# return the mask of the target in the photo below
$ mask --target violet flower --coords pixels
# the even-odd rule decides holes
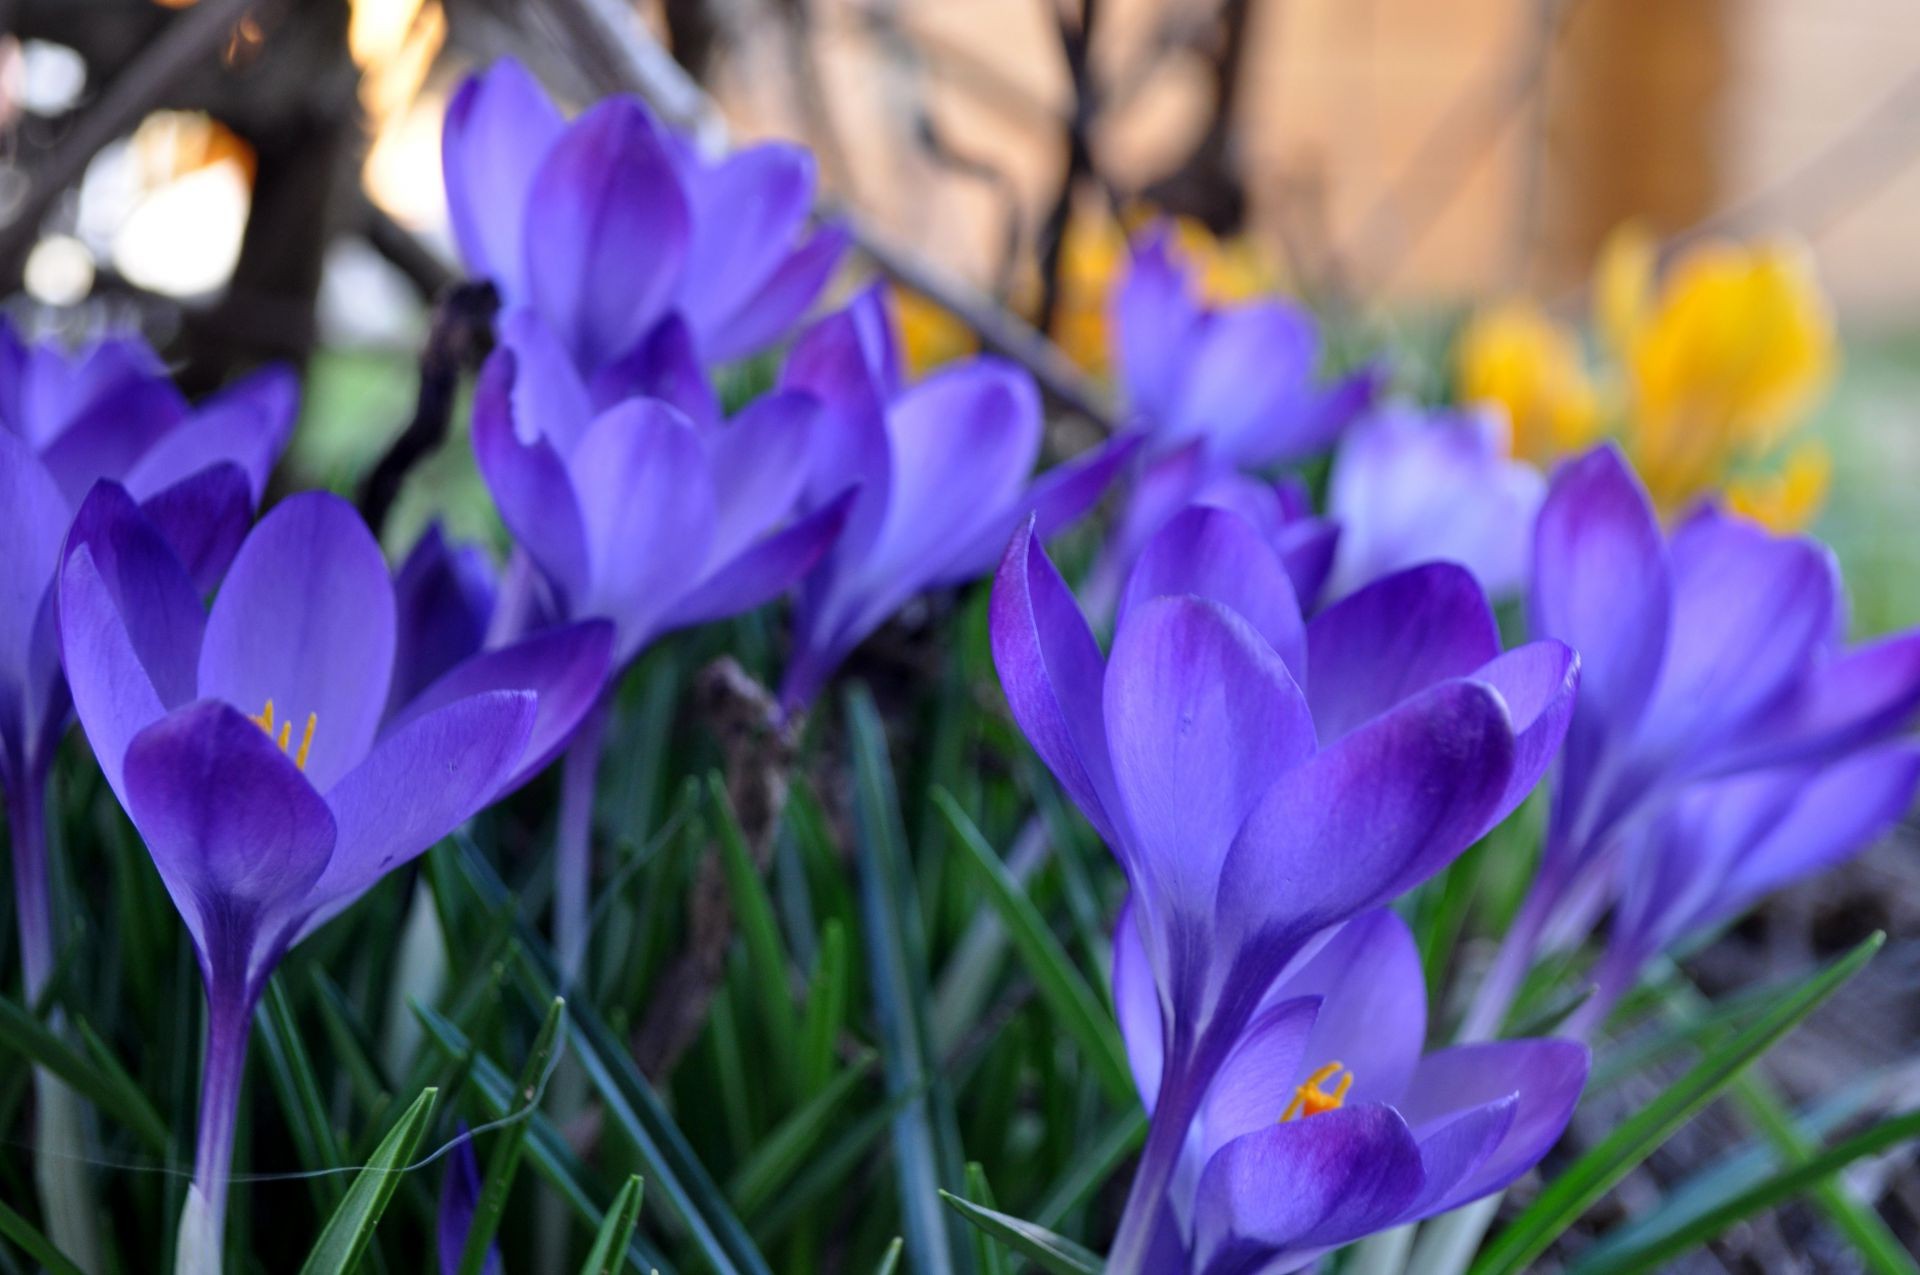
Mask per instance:
[[[440,1275],[458,1275],[484,1183],[470,1133],[463,1121],[459,1126],[455,1143],[450,1152],[437,1212],[436,1239]],[[500,1275],[502,1266],[497,1244],[490,1244],[481,1268],[483,1275]]]
[[[600,692],[611,635],[597,622],[556,630],[460,664],[393,715],[387,712],[396,622],[393,586],[376,542],[349,505],[324,492],[291,496],[262,519],[242,544],[208,613],[184,565],[122,486],[103,482],[86,499],[69,538],[58,594],[60,638],[78,715],[109,784],[139,831],[194,943],[209,1003],[194,1181],[181,1227],[182,1270],[217,1270],[235,1118],[249,1023],[266,981],[285,952],[379,881],[552,758]]]
[[[882,288],[875,286],[801,335],[785,367],[782,385],[812,393],[827,406],[804,499],[812,507],[852,492],[845,527],[838,540],[802,583],[794,618],[794,650],[780,696],[790,714],[810,702],[844,658],[908,600],[922,591],[966,583],[989,571],[1013,529],[1031,515],[1042,538],[1081,517],[1096,501],[1136,446],[1132,439],[1114,441],[1032,478],[1044,436],[1040,399],[1031,377],[1009,362],[985,356],[950,364],[913,386],[904,385],[897,337]]]
[[[1471,569],[1489,596],[1517,597],[1527,580],[1533,523],[1547,486],[1541,472],[1508,454],[1509,427],[1503,415],[1478,411],[1431,413],[1405,404],[1384,407],[1347,431],[1335,457],[1328,489],[1328,514],[1343,529],[1331,587],[1338,596],[1390,572],[1425,561],[1452,560]]]
[[[1383,908],[1348,921],[1271,985],[1190,1118],[1143,1270],[1288,1272],[1306,1266],[1322,1253],[1379,1231],[1431,1217],[1503,1189],[1535,1164],[1561,1135],[1585,1083],[1590,1061],[1586,1047],[1566,1040],[1519,1040],[1453,1047],[1423,1055],[1427,1021],[1426,985],[1416,941],[1400,917]],[[1167,1039],[1161,1006],[1168,990],[1159,985],[1130,905],[1115,928],[1114,1003],[1143,1103],[1158,1125]]]
[[[1502,655],[1487,603],[1464,569],[1441,563],[1390,576],[1302,624],[1283,565],[1251,526],[1224,509],[1190,509],[1177,516],[1144,551],[1123,599],[1111,655],[1105,661],[1071,594],[1029,530],[1016,534],[1001,565],[990,616],[994,657],[1015,719],[1068,793],[1116,854],[1132,886],[1138,928],[1162,1002],[1164,1046],[1153,1124],[1112,1261],[1117,1271],[1154,1269],[1162,1218],[1191,1124],[1277,978],[1324,930],[1392,899],[1439,870],[1521,802],[1554,756],[1571,711],[1577,663],[1558,642],[1535,643]]]
[[[453,233],[469,272],[494,282],[507,308],[530,307],[557,333],[584,375],[636,348],[668,313],[682,316],[707,364],[748,356],[774,343],[799,321],[827,284],[846,244],[840,229],[805,230],[816,186],[814,163],[802,147],[775,143],[743,148],[717,160],[700,156],[688,140],[665,128],[636,97],[609,97],[568,122],[520,63],[505,58],[464,83],[448,106],[443,133],[443,166]]]
[[[210,588],[234,553],[293,423],[298,393],[291,375],[278,369],[247,378],[196,408],[189,408],[149,347],[133,338],[109,338],[71,353],[52,343],[24,344],[10,324],[0,320],[0,786],[11,820],[16,902],[27,1000],[37,1000],[54,965],[43,803],[46,779],[70,709],[55,636],[53,590],[63,542],[81,500],[98,478],[122,481],[168,541],[199,590]]]
[[[458,664],[483,650],[496,609],[500,589],[491,560],[479,545],[449,543],[437,522],[428,525],[395,574],[393,584],[396,606],[396,640],[393,678],[389,693],[389,711],[396,711]]]
[[[1583,689],[1557,776],[1541,869],[1466,1022],[1470,1036],[1492,1034],[1542,943],[1556,945],[1582,936],[1613,896],[1618,846],[1692,783],[1762,768],[1823,765],[1892,737],[1920,715],[1920,630],[1843,651],[1844,601],[1832,553],[1813,539],[1776,535],[1709,505],[1664,533],[1642,484],[1615,448],[1607,444],[1557,469],[1536,525],[1531,605],[1534,632],[1563,639],[1582,653]]]

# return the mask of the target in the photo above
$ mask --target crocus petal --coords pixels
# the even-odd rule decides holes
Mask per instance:
[[[1012,507],[974,539],[973,546],[959,555],[930,582],[930,587],[963,584],[978,578],[993,566],[1013,529],[1031,517],[1036,535],[1044,542],[1089,511],[1144,441],[1139,435],[1121,437],[1052,468],[1035,480]]]
[[[537,695],[537,714],[512,776],[502,785],[502,793],[516,788],[544,768],[569,742],[576,726],[599,699],[609,674],[613,642],[613,627],[605,621],[587,621],[544,630],[514,644],[481,653],[455,667],[400,710],[386,728],[388,735],[437,710],[494,691],[528,691]]]
[[[41,445],[40,460],[69,502],[76,505],[98,478],[123,479],[138,459],[176,427],[185,409],[178,390],[160,373],[119,374],[97,388],[92,395],[73,405],[74,412],[55,437]]]
[[[1665,754],[1708,748],[1742,727],[1753,714],[1783,696],[1832,630],[1839,593],[1838,570],[1830,551],[1810,540],[1773,536],[1757,526],[1707,509],[1676,530],[1671,541],[1673,580],[1673,634],[1644,726],[1648,747]]]
[[[78,545],[64,564],[59,593],[59,625],[62,653],[75,708],[106,780],[124,805],[126,801],[122,770],[126,749],[135,735],[167,712],[153,686],[111,592],[84,545]]]
[[[478,545],[451,546],[437,522],[428,525],[394,577],[397,629],[394,675],[389,694],[389,712],[406,704],[433,682],[482,648],[495,607],[497,587],[491,563]]]
[[[500,348],[511,352],[513,372],[511,398],[513,426],[517,437],[526,444],[544,438],[562,458],[571,454],[596,414],[588,389],[558,335],[531,309],[519,308],[502,315],[496,325]]]
[[[667,629],[689,626],[754,610],[786,592],[820,560],[840,533],[856,493],[848,492],[840,499],[740,552],[678,601],[662,622]]]
[[[731,422],[704,435],[715,489],[716,515],[708,568],[730,561],[771,528],[784,522],[800,497],[806,480],[807,458],[824,411],[820,403],[810,395],[795,391],[774,391],[753,401]]]
[[[1523,645],[1490,661],[1472,675],[1499,690],[1512,719],[1515,738],[1514,765],[1507,792],[1491,818],[1494,824],[1502,820],[1527,798],[1560,750],[1576,706],[1581,667],[1577,655],[1561,643],[1550,639]]]
[[[34,619],[60,558],[61,544],[71,513],[59,489],[24,440],[10,432],[0,430],[0,691],[8,680],[18,678],[27,667]]]
[[[1358,728],[1309,760],[1284,772],[1248,815],[1226,858],[1217,893],[1220,939],[1229,945],[1269,941],[1280,956],[1318,929],[1399,895],[1448,863],[1477,838],[1506,789],[1513,763],[1513,739],[1505,706],[1496,692],[1480,682],[1457,680],[1438,684]]]
[[[1199,317],[1190,298],[1188,274],[1173,258],[1171,225],[1157,225],[1133,247],[1127,269],[1114,293],[1112,321],[1116,344],[1117,362],[1130,408],[1160,423],[1169,419],[1185,340]]]
[[[493,280],[508,299],[520,301],[527,297],[523,260],[523,225],[535,174],[564,127],[559,111],[523,67],[513,59],[502,59],[482,74],[465,80],[448,105],[443,127],[442,154],[449,217],[457,244],[471,274]]]
[[[68,540],[68,553],[85,548],[149,682],[163,704],[174,708],[197,698],[197,667],[206,617],[197,589],[165,538],[121,486],[103,481],[91,492],[75,518]]]
[[[325,790],[366,755],[384,711],[392,672],[396,621],[392,585],[379,547],[351,505],[329,493],[307,492],[287,498],[261,520],[238,553],[208,618],[198,669],[199,693],[257,713],[271,699],[278,721],[293,721],[295,739],[310,714],[316,723],[305,769],[314,786]]]
[[[1114,1008],[1137,1089],[1149,1116],[1154,1110],[1162,1080],[1165,1053],[1164,1020],[1154,975],[1131,896],[1123,905],[1115,925],[1111,977]]]
[[[1012,714],[1031,744],[1085,816],[1110,846],[1121,849],[1117,821],[1124,816],[1117,802],[1104,725],[1102,703],[1105,662],[1075,598],[1031,530],[1025,526],[1015,533],[999,568],[991,598],[989,624],[993,659]]]
[[[1307,678],[1308,658],[1306,629],[1288,576],[1277,556],[1246,520],[1226,510],[1196,506],[1175,515],[1146,545],[1133,569],[1120,604],[1118,623],[1123,629],[1130,613],[1154,597],[1189,595],[1213,601],[1240,616],[1262,635],[1300,685],[1311,685]]]
[[[199,949],[210,982],[254,975],[255,945],[272,919],[297,906],[325,869],[335,845],[335,824],[327,805],[290,758],[248,717],[226,703],[203,700],[145,727],[130,743],[124,765],[126,806]]]
[[[800,320],[828,286],[851,240],[843,226],[823,226],[792,252],[759,289],[703,336],[703,353],[716,363],[746,357],[762,350],[786,334]]]
[[[803,148],[786,143],[768,143],[742,148],[713,163],[695,162],[684,175],[693,227],[683,282],[676,299],[679,309],[696,332],[706,333],[767,281],[794,243],[811,207],[815,180],[814,160]]]
[[[1306,1073],[1315,1065],[1310,1043],[1324,1003],[1316,995],[1287,999],[1262,1010],[1237,1037],[1234,1048],[1209,1085],[1198,1121],[1198,1151],[1203,1163],[1228,1142],[1275,1124],[1282,1116]]]
[[[1391,1108],[1361,1104],[1270,1126],[1226,1145],[1208,1163],[1200,1178],[1195,1220],[1197,1254],[1212,1262],[1230,1245],[1269,1250],[1317,1250],[1344,1243],[1391,1225],[1418,1194],[1424,1179],[1419,1149],[1405,1122]]]
[[[172,549],[200,594],[210,593],[219,582],[245,538],[252,521],[254,504],[246,473],[235,463],[221,463],[202,469],[141,501],[141,511]]]
[[[1296,595],[1304,611],[1312,611],[1325,589],[1338,549],[1342,529],[1334,521],[1317,518],[1306,518],[1282,528],[1275,536],[1272,542],[1289,574]]]
[[[309,895],[310,914],[300,930],[301,938],[338,914],[395,867],[424,852],[497,795],[510,778],[529,739],[536,716],[537,697],[529,691],[491,691],[463,699],[418,716],[386,734],[366,758],[327,792],[326,799],[338,828],[337,848]]]
[[[1794,689],[1756,723],[1745,746],[1731,740],[1720,767],[1728,769],[1827,757],[1898,733],[1920,714],[1920,632],[1907,632],[1870,643],[1808,669]]]
[[[127,475],[125,486],[141,502],[212,464],[233,463],[246,473],[250,498],[256,506],[263,497],[270,473],[292,434],[299,408],[299,383],[293,369],[278,365],[256,372],[208,399],[146,452]]]
[[[1420,691],[1443,680],[1471,674],[1500,652],[1498,629],[1484,595],[1472,574],[1458,564],[1437,562],[1394,573],[1327,607],[1307,625],[1308,696],[1322,741],[1333,741]]]
[[[437,1249],[441,1275],[458,1275],[465,1246],[483,1187],[482,1177],[469,1132],[463,1122],[458,1126],[456,1143],[450,1153],[437,1213]],[[499,1275],[501,1268],[497,1246],[490,1245],[482,1269],[483,1275]]]
[[[1474,1190],[1479,1179],[1478,1170],[1494,1156],[1515,1122],[1519,1099],[1512,1095],[1456,1113],[1416,1132],[1422,1156],[1424,1184],[1420,1193],[1407,1206],[1402,1216],[1410,1221],[1448,1210],[1478,1196],[1461,1195],[1462,1190]]]
[[[1170,412],[1182,433],[1206,435],[1210,452],[1220,459],[1251,463],[1278,462],[1308,454],[1312,448],[1292,436],[1299,421],[1299,396],[1318,357],[1318,334],[1311,317],[1294,306],[1258,301],[1205,316],[1179,379],[1180,388]]]
[[[623,661],[648,639],[686,585],[687,565],[708,560],[716,519],[714,482],[701,441],[686,417],[658,400],[633,400],[603,413],[592,425],[567,464],[587,535],[593,583],[585,612],[613,619],[620,634],[616,657]]]
[[[1316,954],[1285,975],[1269,994],[1271,1002],[1310,996],[1322,1002],[1310,1037],[1303,1046],[1303,1064],[1308,1071],[1338,1061],[1354,1078],[1348,1102],[1398,1104],[1422,1055],[1427,1023],[1426,984],[1418,948],[1404,920],[1383,908],[1348,921]]]
[[[1157,598],[1137,607],[1117,636],[1105,679],[1103,701],[1107,739],[1120,801],[1133,834],[1131,849],[1140,856],[1141,888],[1160,907],[1204,917],[1211,914],[1221,864],[1248,814],[1286,770],[1314,752],[1313,726],[1304,699],[1278,656],[1246,621],[1216,604],[1189,597]]]
[[[1425,1129],[1473,1108],[1517,1097],[1511,1121],[1496,1150],[1444,1197],[1430,1212],[1444,1211],[1507,1186],[1539,1160],[1562,1134],[1584,1087],[1590,1066],[1590,1053],[1584,1045],[1567,1040],[1514,1040],[1459,1046],[1436,1051],[1422,1060],[1398,1109],[1415,1131]]]
[[[577,609],[586,604],[590,578],[586,535],[572,483],[560,453],[544,438],[523,439],[516,430],[513,391],[518,368],[511,350],[500,349],[487,359],[476,384],[472,421],[473,442],[477,463],[502,517],[518,543],[532,557],[569,607]]]
[[[858,561],[868,554],[891,502],[892,447],[886,423],[886,389],[880,364],[885,352],[881,335],[888,326],[881,295],[868,290],[845,309],[825,317],[799,337],[783,369],[781,386],[809,392],[828,409],[817,435],[808,480],[808,501],[817,506],[837,497],[851,487],[860,493],[835,554],[836,560]]]
[[[548,152],[533,180],[537,195],[525,212],[525,269],[532,302],[573,353],[579,366],[589,371],[633,346],[661,315],[681,272],[690,233],[689,211],[664,138],[639,104],[629,98],[604,99],[573,122]]]
[[[724,423],[721,401],[698,357],[692,332],[678,314],[667,316],[634,348],[598,370],[590,380],[593,412],[604,411],[631,397],[658,398],[681,410],[702,432],[717,429]]]

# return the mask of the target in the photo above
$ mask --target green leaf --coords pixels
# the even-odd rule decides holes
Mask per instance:
[[[638,1221],[643,1193],[643,1183],[640,1175],[631,1175],[612,1203],[596,1235],[594,1243],[579,1275],[611,1275],[620,1268]]]
[[[814,1094],[827,1084],[834,1058],[835,1045],[845,1027],[849,962],[846,926],[836,918],[828,918],[822,926],[818,954],[809,987],[803,1024],[799,1066],[801,1093]]]
[[[1034,1221],[1049,1228],[1055,1226],[1073,1209],[1085,1203],[1144,1142],[1148,1121],[1145,1111],[1137,1104],[1114,1120],[1090,1148],[1072,1156],[1072,1170],[1055,1184],[1034,1214]]]
[[[1472,1275],[1513,1275],[1524,1270],[1591,1205],[1733,1081],[1747,1065],[1777,1042],[1862,968],[1885,941],[1878,932],[1848,954],[1773,1003],[1759,1017],[1712,1050],[1672,1086],[1619,1125],[1616,1130],[1544,1189],[1538,1198],[1484,1250],[1472,1268]]]
[[[728,1194],[743,1214],[755,1214],[802,1166],[831,1127],[833,1119],[870,1070],[872,1055],[859,1059],[819,1093],[786,1118],[756,1146],[728,1182]]]
[[[34,1262],[44,1268],[48,1275],[84,1275],[83,1271],[69,1259],[35,1227],[19,1214],[0,1201],[0,1232]]]
[[[1111,1016],[1080,974],[1025,892],[1013,881],[1002,862],[952,796],[941,788],[932,797],[945,815],[965,853],[963,857],[987,889],[988,896],[1010,934],[1055,1021],[1077,1040],[1111,1099],[1126,1106],[1138,1101],[1125,1051]]]
[[[943,1190],[940,1197],[966,1221],[1014,1251],[1028,1258],[1053,1275],[1096,1275],[1103,1270],[1103,1261],[1097,1255],[1070,1241],[1030,1222],[974,1204]]]
[[[1747,1217],[1813,1189],[1859,1159],[1881,1152],[1920,1135],[1920,1108],[1890,1118],[1807,1159],[1785,1169],[1723,1203],[1637,1245],[1608,1253],[1602,1260],[1577,1263],[1574,1275],[1607,1275],[1660,1269],[1670,1260],[1710,1240]]]
[[[748,958],[748,964],[773,1057],[795,1059],[799,1030],[790,988],[788,962],[775,914],[764,880],[754,862],[722,779],[715,773],[708,782],[717,821],[720,855]],[[780,1067],[767,1079],[790,1088],[792,1077],[786,1069]]]
[[[269,1073],[301,1163],[308,1169],[331,1169],[343,1163],[346,1158],[339,1144],[310,1058],[302,1044],[283,979],[277,973],[269,982],[256,1020]],[[331,1173],[319,1173],[308,1179],[320,1211],[330,1211],[340,1200],[342,1189],[340,1177]]]
[[[169,1132],[155,1107],[120,1068],[105,1069],[53,1032],[39,1019],[10,998],[0,997],[0,1048],[8,1048],[49,1071],[104,1113],[133,1132],[152,1152],[166,1154]]]
[[[974,1234],[976,1262],[981,1275],[1009,1275],[1001,1246],[984,1230],[975,1227]],[[993,1209],[996,1203],[982,1165],[976,1161],[970,1161],[966,1168],[967,1196],[971,1202],[985,1209]]]
[[[904,1240],[896,1235],[889,1244],[876,1270],[876,1275],[893,1275],[899,1265],[904,1246]]]
[[[518,1167],[530,1121],[525,1118],[511,1119],[497,1131],[482,1176],[482,1191],[469,1226],[459,1268],[459,1275],[481,1275],[486,1263],[488,1250],[498,1229]],[[515,1090],[519,1116],[530,1116],[541,1098],[561,1037],[565,1008],[564,998],[555,997],[530,1049]]]
[[[932,1096],[938,1081],[929,1063],[929,1041],[918,1009],[927,1002],[922,960],[925,944],[907,874],[907,854],[885,737],[875,706],[864,687],[854,686],[846,695],[847,732],[853,753],[855,825],[862,918],[888,1094],[897,1097],[924,1090],[926,1095],[905,1105],[893,1120],[893,1152],[905,1241],[915,1275],[949,1275],[955,1268],[955,1251],[935,1194],[941,1190],[943,1155]],[[947,1180],[958,1182],[957,1169]]]
[[[379,1220],[385,1210],[430,1123],[438,1092],[428,1087],[419,1096],[382,1141],[368,1164],[362,1169],[329,1220],[303,1266],[302,1275],[344,1275],[357,1269]]]

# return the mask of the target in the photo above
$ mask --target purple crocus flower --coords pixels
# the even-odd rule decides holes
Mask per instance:
[[[1131,438],[1106,444],[1035,479],[1031,476],[1043,443],[1040,397],[1030,376],[1007,361],[984,356],[949,365],[913,386],[904,385],[897,337],[882,288],[875,286],[801,335],[787,363],[782,384],[817,396],[828,408],[814,448],[804,503],[813,507],[852,493],[844,531],[803,582],[794,620],[794,650],[781,693],[789,713],[808,704],[845,657],[916,593],[968,582],[989,571],[1013,528],[1031,515],[1042,538],[1073,521],[1094,504],[1136,446]]]
[[[1426,984],[1415,939],[1393,912],[1377,909],[1346,923],[1274,981],[1194,1111],[1164,1200],[1147,1270],[1204,1272],[1297,1270],[1325,1252],[1379,1231],[1431,1217],[1504,1188],[1535,1164],[1561,1135],[1584,1085],[1590,1061],[1586,1047],[1566,1040],[1520,1040],[1454,1047],[1423,1055],[1427,1021]],[[1167,1039],[1161,1006],[1169,990],[1159,985],[1131,906],[1115,929],[1114,1003],[1143,1103],[1157,1124]]]
[[[190,933],[205,981],[209,1013],[194,1183],[182,1227],[182,1250],[217,1257],[248,1025],[267,979],[284,953],[382,879],[551,758],[596,698],[605,678],[611,635],[600,622],[559,629],[464,662],[393,714],[386,711],[396,640],[394,589],[376,542],[350,506],[326,493],[304,493],[280,503],[247,535],[208,613],[183,563],[123,487],[102,482],[86,500],[69,539],[58,595],[61,644],[78,714],[108,782],[138,829]]]
[[[1532,466],[1509,455],[1507,421],[1500,414],[1475,411],[1430,413],[1406,404],[1381,409],[1347,431],[1336,455],[1328,489],[1328,513],[1343,529],[1331,587],[1337,596],[1395,570],[1425,561],[1450,560],[1466,565],[1494,597],[1517,597],[1527,579],[1531,530],[1546,489],[1545,477]]]
[[[1209,460],[1220,467],[1249,469],[1306,458],[1329,448],[1343,428],[1372,403],[1384,384],[1381,369],[1370,367],[1327,386],[1319,383],[1320,335],[1311,314],[1277,298],[1217,308],[1201,304],[1193,269],[1175,257],[1172,227],[1161,223],[1135,243],[1127,269],[1114,293],[1112,324],[1116,368],[1129,408],[1150,440],[1149,455],[1161,455],[1194,440],[1202,440]]]
[[[0,320],[0,785],[11,819],[16,896],[27,997],[37,998],[52,968],[53,947],[42,805],[46,777],[70,711],[53,622],[53,588],[63,542],[78,506],[95,481],[104,477],[124,483],[181,560],[197,589],[210,588],[234,553],[293,423],[298,395],[292,376],[278,369],[246,379],[194,409],[187,405],[148,346],[133,338],[108,338],[71,353],[52,343],[25,344],[10,324]]]
[[[1531,605],[1533,631],[1565,640],[1582,653],[1583,689],[1559,770],[1541,868],[1466,1025],[1473,1036],[1492,1033],[1542,942],[1562,942],[1583,934],[1612,898],[1620,842],[1695,783],[1766,767],[1822,765],[1892,737],[1920,715],[1920,631],[1911,631],[1850,650],[1843,650],[1844,600],[1833,555],[1811,538],[1780,536],[1708,505],[1663,532],[1645,489],[1610,443],[1559,467],[1536,524]]]
[[[717,160],[705,158],[633,97],[609,97],[569,123],[521,64],[507,58],[465,81],[448,106],[443,135],[443,165],[453,234],[470,273],[495,283],[507,308],[530,307],[553,329],[585,375],[634,349],[668,313],[682,316],[707,364],[748,356],[774,343],[801,319],[830,279],[847,242],[839,229],[806,230],[816,182],[812,158],[800,147],[775,143],[744,148]]]
[[[1192,1122],[1275,981],[1325,930],[1397,896],[1444,866],[1527,796],[1556,751],[1572,709],[1576,661],[1558,642],[1536,643],[1502,655],[1486,601],[1464,569],[1441,563],[1390,576],[1303,623],[1283,565],[1251,525],[1226,510],[1197,508],[1178,514],[1144,551],[1123,597],[1111,656],[1104,660],[1073,597],[1029,530],[1017,533],[1001,565],[990,616],[995,660],[1014,716],[1049,768],[1118,857],[1133,889],[1135,921],[1161,1001],[1163,1045],[1154,1119],[1113,1259],[1119,1271],[1154,1269],[1165,1205]]]
[[[396,643],[389,709],[395,712],[447,672],[484,648],[500,591],[492,561],[479,545],[449,543],[437,521],[428,525],[393,577],[396,606]]]
[[[441,1275],[458,1275],[474,1217],[484,1184],[471,1136],[465,1124],[461,1123],[449,1157],[437,1213],[436,1241]],[[484,1275],[500,1275],[502,1266],[497,1244],[490,1244],[481,1269]]]

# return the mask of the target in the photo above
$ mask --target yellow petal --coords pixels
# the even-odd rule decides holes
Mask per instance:
[[[1511,424],[1513,454],[1540,463],[1583,447],[1598,435],[1600,420],[1597,395],[1585,371],[1576,339],[1529,303],[1512,301],[1481,312],[1466,325],[1454,349],[1458,398],[1467,403],[1502,408]]]

